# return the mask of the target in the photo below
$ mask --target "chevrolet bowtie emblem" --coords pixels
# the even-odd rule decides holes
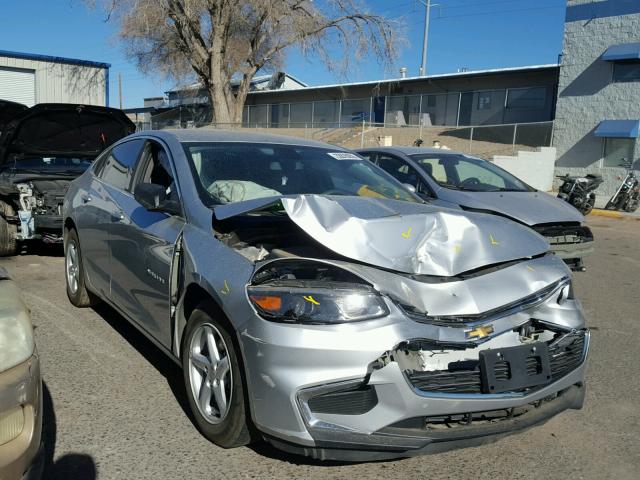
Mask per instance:
[[[476,338],[479,339],[484,338],[488,336],[494,332],[494,328],[490,325],[486,325],[484,326],[480,326],[473,329],[465,332],[466,338],[472,339]]]

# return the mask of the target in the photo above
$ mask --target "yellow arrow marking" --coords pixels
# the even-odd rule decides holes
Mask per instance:
[[[315,305],[320,305],[320,303],[313,298],[314,297],[310,295],[308,296],[303,296],[304,300],[311,303]]]
[[[495,240],[493,236],[490,234],[489,236],[491,244],[494,246],[499,245],[499,242]]]
[[[402,232],[401,235],[404,238],[410,238],[412,230],[412,227],[408,227],[410,228],[405,232]]]
[[[227,280],[224,280],[224,286],[220,292],[221,294],[226,295],[230,293],[230,288],[227,282]]]

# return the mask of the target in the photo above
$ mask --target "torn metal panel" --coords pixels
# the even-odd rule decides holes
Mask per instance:
[[[380,199],[353,197],[335,197],[312,195],[302,195],[292,198],[281,198],[282,203],[291,220],[317,241],[333,251],[346,257],[383,268],[407,273],[425,275],[452,276],[488,265],[535,256],[548,251],[549,245],[545,239],[524,227],[502,218],[434,207],[427,205]]]

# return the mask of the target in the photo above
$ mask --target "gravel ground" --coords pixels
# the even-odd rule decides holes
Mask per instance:
[[[0,260],[24,290],[23,295],[32,312],[44,374],[47,456],[45,479],[98,479],[279,478],[383,478],[384,474],[395,478],[590,479],[637,479],[640,468],[640,376],[633,373],[640,350],[640,250],[640,222],[627,222],[606,218],[592,218],[591,223],[598,242],[595,255],[588,260],[588,272],[576,275],[575,284],[593,333],[588,372],[587,400],[584,410],[565,412],[542,426],[481,447],[396,461],[356,464],[326,464],[283,454],[265,444],[225,451],[206,441],[195,428],[187,415],[179,368],[110,308],[77,310],[68,303],[64,290],[63,259],[59,251],[49,249]]]

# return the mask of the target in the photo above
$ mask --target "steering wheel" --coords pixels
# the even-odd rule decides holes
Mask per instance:
[[[459,186],[466,187],[470,187],[479,185],[482,182],[476,177],[469,177],[461,182]]]
[[[320,194],[323,195],[353,195],[353,193],[346,190],[335,188],[324,191]]]

